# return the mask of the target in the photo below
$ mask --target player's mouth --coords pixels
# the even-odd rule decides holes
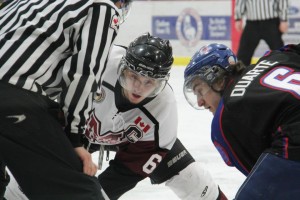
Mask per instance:
[[[210,106],[206,106],[208,107],[205,107],[205,109],[209,110],[211,113],[212,111]]]
[[[137,99],[138,99],[142,96],[132,93],[132,96]]]

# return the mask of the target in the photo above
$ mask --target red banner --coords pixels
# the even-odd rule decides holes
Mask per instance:
[[[231,25],[231,40],[232,44],[231,47],[234,53],[238,53],[237,52],[239,46],[239,42],[241,34],[241,32],[238,32],[235,28],[234,12],[235,6],[235,0],[232,0],[232,8],[231,23],[232,27]]]

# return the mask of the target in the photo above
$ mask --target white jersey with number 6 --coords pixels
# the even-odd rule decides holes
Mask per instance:
[[[171,87],[167,84],[161,93],[152,98],[147,98],[137,105],[131,104],[122,94],[122,88],[118,81],[118,66],[121,58],[126,52],[126,48],[119,46],[113,46],[102,82],[102,86],[93,103],[94,108],[88,120],[85,135],[91,143],[107,145],[128,145],[127,149],[118,152],[116,156],[118,160],[121,160],[127,167],[145,177],[155,169],[154,165],[154,161],[158,164],[172,147],[177,137],[177,110],[175,98]],[[147,163],[152,165],[145,166]]]

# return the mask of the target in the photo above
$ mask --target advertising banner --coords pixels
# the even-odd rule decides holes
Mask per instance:
[[[120,31],[117,38],[116,43],[126,46],[135,38],[143,33],[148,32],[154,35],[170,40],[173,47],[173,51],[176,58],[185,58],[189,59],[201,46],[212,43],[222,43],[232,48],[236,51],[239,41],[236,33],[232,32],[234,25],[232,19],[234,0],[147,0],[134,0],[131,13],[125,23],[120,26]],[[300,43],[300,7],[299,0],[289,0],[289,31],[283,35],[285,44],[292,43]],[[255,52],[254,57],[261,57],[268,48],[264,41],[261,41]]]
[[[210,0],[192,1],[134,1],[131,14],[125,23],[124,29],[122,25],[119,33],[123,43],[130,41],[129,38],[135,37],[144,32],[149,32],[154,35],[158,36],[165,39],[169,39],[173,47],[174,55],[177,57],[186,57],[190,58],[201,46],[212,43],[222,43],[231,47],[231,0],[218,0],[214,1]]]

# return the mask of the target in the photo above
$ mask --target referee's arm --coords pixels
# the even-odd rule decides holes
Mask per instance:
[[[8,1],[12,1],[10,0],[6,1],[2,0],[0,0],[0,10],[4,7],[10,2]]]
[[[104,70],[106,61],[109,53],[110,47],[117,34],[118,26],[114,26],[112,20],[114,16],[118,15],[115,9],[107,4],[100,4],[100,3],[90,8],[90,13],[80,32],[79,37],[71,38],[75,44],[74,49],[75,53],[66,61],[63,67],[63,78],[67,86],[63,91],[61,95],[61,101],[67,121],[67,126],[65,127],[65,131],[74,147],[82,146],[81,139],[81,133],[83,132],[87,117],[92,105],[92,98],[91,91],[95,91],[100,81],[102,72]]]
[[[281,21],[288,21],[288,0],[279,0],[279,12],[278,10],[279,14],[279,17]]]
[[[245,14],[246,8],[246,4],[244,0],[236,0],[235,5],[234,19],[237,21],[241,20],[244,14]]]

